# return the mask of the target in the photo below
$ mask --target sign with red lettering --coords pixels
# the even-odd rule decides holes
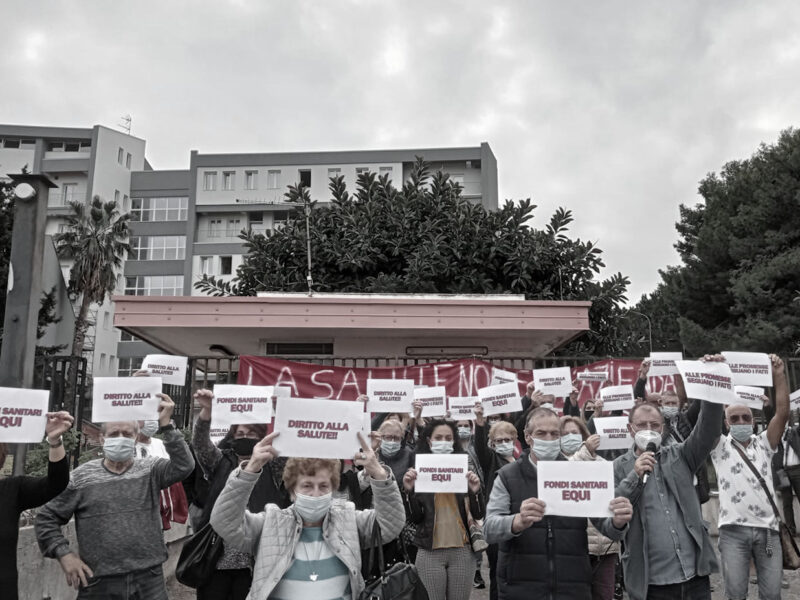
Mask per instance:
[[[369,399],[366,409],[370,412],[399,413],[411,413],[414,394],[414,381],[410,379],[367,379],[366,393]]]
[[[765,353],[735,352],[721,352],[733,374],[733,379],[734,385],[741,386],[749,386],[772,387],[773,383],[772,378],[772,364],[769,356]]]
[[[632,385],[623,385],[621,386],[609,386],[600,390],[600,396],[603,402],[603,412],[629,409],[633,407],[635,402]]]
[[[599,450],[609,450],[626,449],[631,447],[633,443],[633,438],[631,437],[627,427],[628,423],[628,417],[623,416],[621,417],[598,417],[593,419],[596,431],[600,438]]]
[[[273,386],[250,386],[223,384],[219,384],[214,387],[214,397],[212,403],[211,426],[215,429],[223,429],[228,430],[232,425],[247,424],[268,424],[272,418],[272,408]]]
[[[734,390],[733,375],[728,365],[720,362],[684,361],[676,361],[676,365],[684,382],[687,397],[694,399],[703,400],[723,404],[731,404],[736,402],[736,395]]]
[[[800,407],[800,389],[798,389],[790,394],[790,405],[794,407]]]
[[[504,383],[508,383],[512,382],[515,383],[518,381],[517,374],[511,371],[501,369],[494,367],[492,370],[492,378],[491,385],[498,385]]]
[[[464,420],[475,420],[476,417],[474,411],[476,403],[480,402],[480,398],[476,396],[470,396],[466,397],[448,397],[448,411],[450,414],[450,418],[455,421]]]
[[[97,423],[139,420],[157,420],[160,400],[157,395],[161,393],[162,387],[162,381],[160,377],[95,377],[93,385],[92,420]]]
[[[604,382],[609,379],[609,374],[607,370],[601,370],[597,371],[589,370],[578,371],[576,379],[579,381]]]
[[[533,370],[533,378],[535,389],[545,394],[551,394],[559,398],[568,397],[572,390],[572,380],[571,369],[568,367],[556,367],[558,368],[540,369]]]
[[[414,489],[416,493],[465,493],[469,490],[467,477],[468,469],[468,454],[416,454],[415,469],[418,473]]]
[[[485,417],[497,414],[518,412],[522,410],[521,399],[517,383],[507,383],[478,389],[478,395],[483,407]]]
[[[650,365],[648,373],[648,377],[671,375],[676,375],[678,371],[675,365],[675,361],[684,359],[681,352],[651,352],[649,357]]]
[[[539,461],[537,465],[538,489],[538,498],[545,503],[545,514],[570,517],[600,518],[614,516],[609,506],[614,497],[613,461]]]
[[[339,402],[321,399],[278,398],[273,430],[281,433],[273,440],[273,446],[282,456],[291,457],[332,458],[351,459],[360,448],[360,443],[357,436],[364,426],[364,408],[362,403],[350,402]]]
[[[45,433],[46,417],[48,411],[50,391],[46,390],[35,390],[29,389],[0,387],[0,443],[37,443],[42,441]]]
[[[763,410],[764,406],[764,402],[762,396],[764,396],[764,389],[759,387],[741,386],[737,385],[733,387],[736,395],[736,400],[732,404],[746,405],[752,409]]]
[[[422,417],[433,417],[444,416],[447,411],[447,396],[444,386],[417,388],[414,391],[414,400],[422,402]]]
[[[143,360],[141,369],[147,370],[150,376],[161,378],[164,384],[176,385],[181,386],[185,385],[188,358],[184,356],[160,355],[147,355]]]

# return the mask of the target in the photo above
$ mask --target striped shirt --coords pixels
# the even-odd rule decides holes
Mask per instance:
[[[352,597],[348,569],[332,552],[327,542],[323,539],[321,527],[304,527],[296,547],[291,566],[269,596],[270,600],[296,600],[302,598],[312,598],[316,600],[348,600]]]

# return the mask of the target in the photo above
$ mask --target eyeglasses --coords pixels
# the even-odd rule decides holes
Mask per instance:
[[[500,444],[512,442],[515,440],[512,438],[496,438],[492,440],[495,444]]]
[[[384,441],[397,442],[401,441],[401,437],[393,435],[382,435],[380,439]]]

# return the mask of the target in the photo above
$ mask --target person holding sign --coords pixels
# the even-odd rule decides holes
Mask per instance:
[[[69,464],[64,447],[62,436],[72,427],[73,419],[66,411],[46,413],[45,437],[49,446],[48,471],[46,477],[30,477],[26,476],[0,477],[0,588],[5,599],[16,600],[18,596],[17,547],[20,515],[22,511],[39,506],[59,495],[69,484]],[[0,469],[2,469],[7,456],[7,446],[0,442]]]
[[[499,544],[497,575],[499,597],[508,600],[527,600],[531,598],[551,598],[585,600],[591,597],[592,572],[589,559],[586,531],[586,518],[545,515],[545,503],[538,498],[537,464],[541,461],[566,460],[561,453],[561,438],[559,417],[553,410],[540,407],[530,413],[525,431],[529,447],[516,461],[502,468],[496,478],[487,509],[484,531],[488,542]],[[617,497],[608,505],[613,517],[592,520],[601,532],[615,540],[622,539],[633,509],[627,498]]]
[[[194,393],[194,399],[201,409],[194,426],[192,444],[200,468],[210,483],[207,495],[203,502],[202,511],[192,525],[198,531],[209,522],[213,508],[226,484],[229,476],[239,465],[250,458],[257,443],[267,435],[267,424],[232,425],[230,429],[230,447],[222,450],[211,442],[210,433],[213,392],[207,389],[201,389]],[[244,600],[250,588],[252,577],[252,556],[241,552],[225,543],[223,552],[209,581],[204,585],[199,586],[197,593],[198,600]],[[291,504],[288,494],[282,485],[282,470],[286,460],[278,459],[269,464],[252,487],[251,494],[247,504],[249,510],[255,513],[263,511],[266,504],[274,504],[283,509]]]
[[[67,583],[79,590],[77,598],[119,598],[136,597],[160,600],[167,600],[162,564],[167,558],[159,506],[160,491],[189,476],[194,468],[194,461],[183,436],[170,422],[175,405],[167,395],[157,394],[160,399],[158,413],[160,428],[170,460],[152,458],[136,459],[134,454],[138,425],[136,421],[102,423],[104,458],[87,462],[73,471],[70,484],[64,492],[39,510],[34,528],[43,556],[58,559],[65,574]],[[61,529],[74,515],[80,556],[73,550]]]
[[[747,405],[737,404],[727,406],[725,410],[725,423],[729,428],[728,435],[720,437],[711,452],[719,485],[719,548],[722,565],[726,596],[732,600],[741,600],[747,597],[750,559],[755,561],[760,598],[767,600],[781,598],[782,555],[779,537],[779,517],[774,501],[774,488],[771,462],[782,438],[789,415],[789,389],[783,361],[774,354],[770,355],[775,396],[775,413],[765,430],[756,436],[753,432],[753,412]]]
[[[415,543],[418,548],[416,563],[420,578],[426,587],[430,600],[463,600],[470,596],[475,568],[469,532],[469,520],[465,500],[469,502],[469,510],[473,519],[481,519],[484,515],[484,504],[479,477],[471,470],[467,472],[467,493],[415,493],[416,469],[409,469],[403,479],[405,505],[412,521],[417,524]],[[417,444],[417,454],[449,454],[463,452],[455,444],[458,436],[454,422],[440,419],[431,419],[426,425]]]
[[[629,414],[628,430],[634,439],[634,446],[613,462],[617,491],[632,500],[634,507],[634,515],[625,539],[625,551],[622,556],[626,589],[631,599],[711,598],[709,575],[717,570],[717,561],[703,519],[700,503],[693,484],[694,475],[707,458],[721,432],[723,405],[702,401],[697,425],[684,442],[675,442],[665,434],[664,418],[658,406],[646,402],[636,405]],[[718,357],[706,356],[703,360],[718,360]]]
[[[356,510],[352,503],[333,500],[333,491],[339,487],[340,464],[338,459],[289,458],[283,473],[284,484],[294,503],[284,509],[269,503],[257,513],[247,510],[248,501],[261,474],[278,455],[271,442],[281,433],[274,432],[255,444],[250,459],[234,470],[213,509],[210,522],[229,547],[254,556],[253,583],[248,598],[289,600],[302,599],[350,598],[357,600],[365,586],[361,571],[361,549],[370,542],[375,522],[379,524],[383,542],[389,542],[399,534],[406,520],[400,494],[389,469],[382,467],[368,442],[358,433],[361,449],[353,458],[354,465],[363,468],[369,477],[374,500],[374,509]]]

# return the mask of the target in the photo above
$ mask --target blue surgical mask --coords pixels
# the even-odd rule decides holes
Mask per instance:
[[[453,452],[453,441],[431,441],[431,452],[434,454],[449,454]]]
[[[109,460],[113,462],[123,463],[133,459],[135,448],[135,439],[124,437],[113,437],[111,438],[105,438],[103,446],[103,452],[105,457]]]
[[[144,421],[144,423],[140,430],[141,434],[147,437],[153,437],[157,432],[159,428],[159,421]]]
[[[560,438],[555,440],[542,440],[534,438],[531,448],[531,452],[536,456],[538,460],[545,460],[543,461],[555,460],[561,452],[561,442]]]
[[[571,434],[566,434],[561,437],[561,448],[565,455],[571,456],[579,449],[583,442],[582,435],[573,433]]]
[[[670,406],[666,406],[661,408],[661,412],[665,419],[672,419],[677,415],[679,411],[678,407]]]
[[[513,442],[505,442],[498,444],[496,444],[494,448],[495,452],[501,456],[507,457],[512,455],[514,450],[514,446]]]
[[[472,436],[471,429],[468,427],[459,427],[458,430],[458,434],[460,439],[468,439]]]
[[[304,522],[311,523],[322,521],[330,509],[332,502],[332,493],[328,493],[321,496],[309,496],[301,494],[296,494],[294,505],[295,510]]]
[[[385,440],[381,442],[380,449],[383,454],[390,457],[396,455],[399,451],[401,447],[401,441],[391,441]]]
[[[749,440],[753,433],[753,428],[751,424],[735,424],[730,426],[730,434],[733,439],[740,443],[743,443]]]

